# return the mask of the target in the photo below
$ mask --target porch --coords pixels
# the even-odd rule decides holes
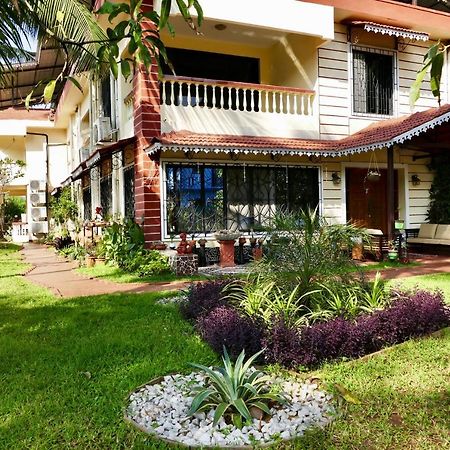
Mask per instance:
[[[318,208],[322,216],[330,223],[343,223],[350,221],[367,228],[376,228],[386,235],[386,241],[392,241],[395,235],[395,220],[403,220],[405,228],[417,228],[426,220],[429,203],[429,192],[433,176],[427,166],[433,156],[447,151],[443,138],[449,133],[450,105],[444,106],[398,119],[386,120],[340,141],[324,141],[284,138],[203,134],[187,132],[174,132],[163,135],[148,150],[150,157],[159,154],[161,189],[161,238],[167,242],[182,230],[199,237],[211,239],[213,230],[228,229],[240,233],[247,238],[268,224],[277,212],[284,210],[297,211],[302,208]],[[379,176],[378,181],[369,181],[368,174],[376,166]]]

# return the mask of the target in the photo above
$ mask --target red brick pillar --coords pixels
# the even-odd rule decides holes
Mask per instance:
[[[161,210],[160,206],[161,188],[159,169],[159,155],[150,157],[144,152],[151,144],[154,137],[160,135],[161,128],[160,107],[159,103],[160,99],[157,68],[154,64],[147,74],[144,68],[136,69],[133,82],[134,104],[134,129],[136,137],[135,154],[135,221],[143,226],[146,243],[147,247],[151,241],[161,240]],[[144,0],[143,7],[153,8],[153,0]]]

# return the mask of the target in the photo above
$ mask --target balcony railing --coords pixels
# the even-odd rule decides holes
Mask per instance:
[[[302,115],[313,115],[312,102],[315,91],[302,89],[259,84],[243,83],[202,79],[192,78],[166,77],[162,82],[161,97],[161,104],[191,107],[203,107],[254,112]]]
[[[167,76],[161,83],[160,97],[162,108],[162,118],[170,129],[186,129],[197,132],[206,132],[230,134],[247,134],[272,135],[304,137],[315,137],[312,123],[314,116],[314,103],[315,91],[296,88],[258,84]],[[300,128],[307,134],[298,136]],[[205,119],[215,124],[205,123]],[[237,121],[241,122],[238,127]]]

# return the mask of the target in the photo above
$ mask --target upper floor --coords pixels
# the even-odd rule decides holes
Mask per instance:
[[[444,26],[450,18],[446,11],[421,7],[432,6],[430,2],[418,2],[420,6],[392,0],[368,0],[364,2],[353,0],[315,0],[309,1],[281,0],[275,10],[269,0],[228,1],[226,9],[211,0],[202,0],[205,17],[201,35],[194,35],[174,10],[171,21],[176,32],[173,37],[166,29],[161,35],[173,67],[164,67],[155,109],[160,111],[162,133],[185,130],[201,133],[289,137],[312,139],[338,139],[353,133],[375,121],[411,113],[409,91],[428,47],[438,39],[450,38],[450,28]],[[67,138],[72,149],[71,164],[73,168],[106,143],[131,137],[134,133],[133,85],[131,81],[109,77],[94,83],[85,78],[83,94],[69,84],[60,100],[57,112],[57,126],[67,126]],[[423,110],[438,105],[426,80],[414,110]],[[448,69],[446,60],[442,83],[442,102],[448,102]]]

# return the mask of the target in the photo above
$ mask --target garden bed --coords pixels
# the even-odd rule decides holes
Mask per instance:
[[[186,416],[193,400],[193,391],[204,386],[208,381],[203,374],[195,372],[188,375],[175,374],[157,378],[134,391],[128,398],[129,403],[125,415],[125,419],[141,430],[169,443],[187,446],[234,448],[254,448],[255,443],[260,447],[273,445],[285,440],[290,440],[302,435],[309,428],[322,427],[329,423],[334,410],[331,404],[331,396],[318,388],[317,384],[308,382],[303,383],[274,377],[269,381],[269,385],[275,385],[285,393],[289,402],[278,409],[271,408],[272,417],[267,421],[254,419],[252,424],[239,429],[221,419],[216,426],[212,426],[215,408],[206,413],[198,413],[191,417]]]

